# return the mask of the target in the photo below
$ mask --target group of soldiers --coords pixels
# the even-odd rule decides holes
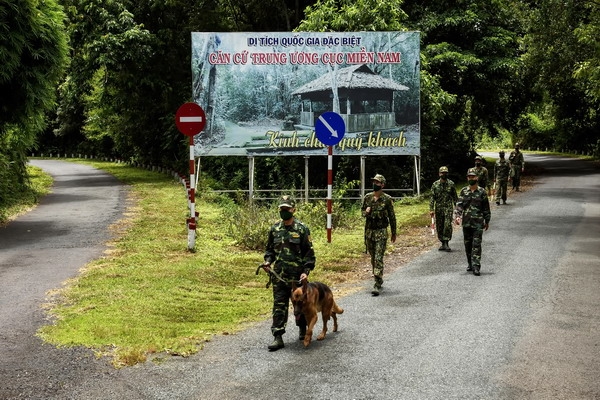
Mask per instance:
[[[295,218],[296,204],[295,200],[289,196],[283,196],[278,204],[280,220],[270,228],[263,262],[257,270],[264,269],[270,276],[269,285],[273,283],[273,304],[271,332],[274,338],[272,343],[267,346],[269,351],[276,351],[285,347],[282,336],[286,331],[289,307],[289,300],[294,282],[299,283],[306,280],[315,266],[316,259],[309,228]],[[480,275],[481,246],[482,232],[488,229],[491,216],[488,194],[489,175],[481,157],[476,157],[475,166],[467,171],[468,184],[458,194],[453,181],[448,178],[448,169],[445,165],[439,169],[439,180],[433,183],[431,190],[430,213],[435,220],[435,228],[442,245],[439,250],[450,251],[449,242],[452,237],[452,223],[462,226],[469,271],[476,275]],[[383,260],[387,244],[389,227],[392,244],[396,239],[397,228],[392,196],[383,192],[386,182],[385,176],[377,174],[371,179],[373,191],[363,197],[361,209],[365,222],[365,233],[364,238],[367,252],[370,254],[374,280],[372,295],[378,297],[382,289],[384,265]],[[504,151],[500,151],[499,158],[494,167],[494,186],[497,190],[496,204],[506,203],[508,178],[512,178],[513,189],[520,191],[520,176],[524,169],[523,156],[517,143],[507,162]],[[303,340],[307,331],[305,317],[301,315],[296,320],[299,340]]]
[[[439,170],[439,179],[433,183],[431,188],[430,213],[438,239],[441,243],[439,251],[450,251],[449,242],[452,238],[453,224],[462,226],[466,253],[468,264],[467,270],[475,275],[480,275],[481,261],[481,242],[483,231],[488,229],[491,216],[489,201],[489,195],[495,197],[496,205],[506,204],[509,178],[511,181],[513,190],[520,191],[521,175],[524,171],[524,159],[518,142],[506,161],[504,151],[499,151],[499,157],[494,166],[493,176],[494,184],[490,187],[488,170],[483,164],[483,158],[478,155],[475,159],[475,166],[467,170],[467,185],[457,194],[454,182],[448,178],[448,167],[442,166]]]
[[[495,196],[496,204],[500,206],[500,201],[505,205],[508,192],[508,183],[510,178],[512,185],[512,190],[520,191],[521,175],[524,170],[524,159],[523,154],[520,150],[520,145],[516,142],[515,149],[511,152],[508,160],[505,159],[505,153],[502,149],[499,153],[499,157],[494,166],[494,186],[489,186],[489,173],[487,168],[482,165],[484,161],[481,156],[476,156],[475,161],[475,170],[478,176],[478,185],[486,190],[488,195]]]

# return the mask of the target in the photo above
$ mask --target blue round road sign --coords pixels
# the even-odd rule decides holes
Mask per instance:
[[[342,117],[338,113],[332,112],[325,112],[318,117],[315,122],[315,134],[320,142],[327,146],[332,146],[338,144],[345,134],[345,123]]]

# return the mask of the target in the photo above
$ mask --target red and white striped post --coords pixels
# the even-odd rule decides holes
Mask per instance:
[[[338,113],[332,112],[325,112],[318,117],[315,121],[315,134],[321,143],[322,143],[328,147],[328,168],[327,205],[327,239],[328,243],[331,243],[332,228],[332,195],[333,175],[332,171],[333,163],[333,146],[339,143],[339,141],[343,138],[345,131],[345,123],[343,119]]]
[[[188,220],[188,249],[191,250],[195,248],[196,224],[195,199],[195,169],[194,146],[194,137],[190,135],[189,140],[190,144],[189,145],[190,159],[189,157],[190,183],[189,187],[190,217]]]
[[[206,117],[203,109],[195,103],[184,103],[178,110],[175,117],[176,125],[180,132],[189,137],[189,164],[190,176],[188,191],[188,196],[190,216],[187,220],[188,232],[188,250],[194,250],[195,246],[196,228],[195,193],[195,183],[196,185],[195,172],[194,143],[194,135],[198,134],[204,129],[206,122]]]
[[[333,175],[332,171],[333,161],[332,146],[328,146],[328,170],[327,177],[328,181],[327,186],[327,242],[331,244],[332,224],[332,193]]]

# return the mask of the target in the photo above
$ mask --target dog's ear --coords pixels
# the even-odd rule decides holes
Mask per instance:
[[[296,290],[298,287],[297,282],[298,281],[294,280],[292,282],[292,292]]]
[[[308,286],[308,280],[306,279],[302,281],[302,292],[305,296],[306,295]]]

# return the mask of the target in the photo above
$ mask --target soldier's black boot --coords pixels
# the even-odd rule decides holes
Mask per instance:
[[[440,251],[444,251],[445,249],[445,241],[441,241],[441,246],[437,249]]]
[[[444,242],[445,244],[445,251],[450,252],[451,252],[451,248],[449,246],[449,242],[448,240]]]
[[[375,283],[373,288],[371,291],[372,296],[379,296],[380,292],[381,292],[383,280],[381,277],[377,276],[375,276]]]
[[[281,335],[277,335],[279,336],[275,336],[274,339],[273,343],[268,346],[268,350],[271,351],[275,351],[280,349],[284,347],[284,343]]]

